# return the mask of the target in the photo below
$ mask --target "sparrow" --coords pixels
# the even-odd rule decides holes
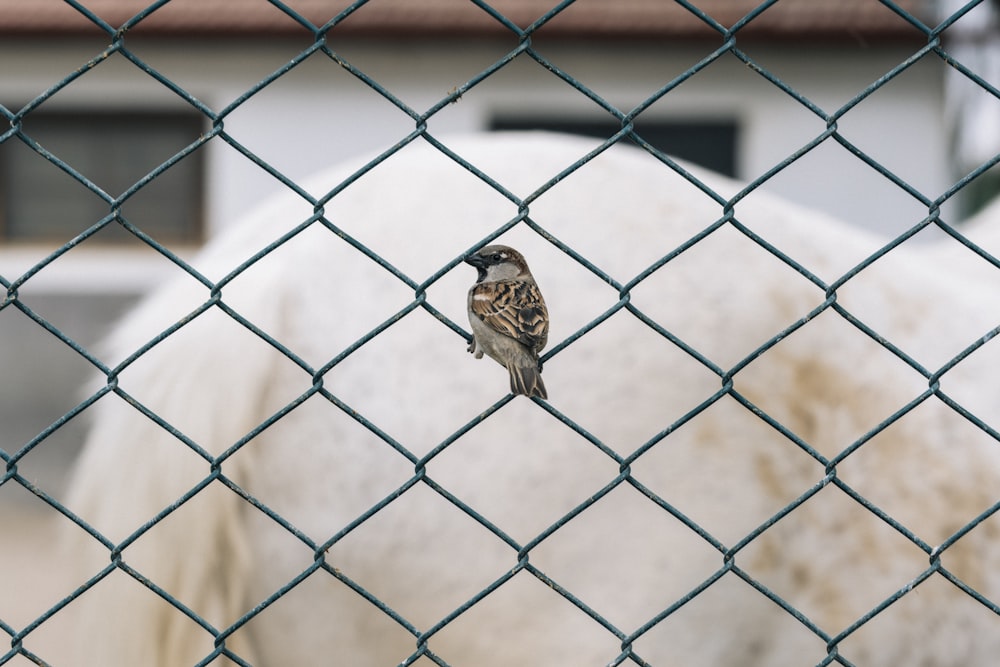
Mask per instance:
[[[477,268],[478,278],[467,294],[468,313],[473,335],[468,351],[480,360],[484,353],[505,367],[509,371],[511,393],[546,399],[547,393],[541,377],[542,366],[538,354],[546,346],[549,324],[548,312],[541,293],[523,257],[518,251],[504,245],[492,245],[483,248],[465,258],[465,262]]]

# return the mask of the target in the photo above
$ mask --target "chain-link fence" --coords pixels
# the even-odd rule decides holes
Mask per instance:
[[[89,633],[73,650],[103,664],[699,664],[986,665],[996,654],[1000,632],[1000,559],[995,542],[1000,496],[991,340],[999,329],[991,283],[1000,261],[941,211],[1000,162],[996,154],[938,193],[917,188],[840,129],[856,108],[914,68],[933,61],[996,99],[1000,90],[951,54],[947,32],[984,3],[973,2],[943,17],[891,0],[866,3],[903,21],[920,42],[910,55],[835,108],[820,104],[779,77],[740,40],[786,0],[749,4],[728,24],[694,1],[668,4],[715,36],[701,58],[632,108],[620,109],[535,47],[534,37],[576,3],[566,0],[525,24],[478,0],[468,5],[517,40],[514,48],[428,106],[413,106],[336,49],[337,26],[373,8],[359,0],[320,26],[279,0],[269,0],[310,44],[221,109],[212,109],[130,47],[129,34],[171,3],[160,0],[114,26],[83,2],[65,1],[110,41],[106,49],[22,107],[0,109],[9,124],[0,142],[22,144],[102,201],[102,217],[25,270],[0,276],[6,292],[0,312],[26,320],[73,352],[100,378],[81,401],[13,452],[0,450],[6,468],[0,486],[22,488],[59,517],[71,550],[52,577],[66,576],[66,588],[26,622],[0,619],[10,645],[0,664],[61,664],[48,653],[68,626]],[[128,62],[199,114],[207,130],[119,194],[111,193],[30,133],[31,114],[109,59]],[[821,129],[772,167],[740,185],[676,160],[651,144],[636,125],[644,112],[717,62],[734,60],[815,119]],[[308,61],[344,71],[408,119],[410,129],[364,164],[323,173],[307,183],[292,179],[226,128],[232,114]],[[551,401],[502,395],[507,382],[488,362],[466,359],[465,292],[474,275],[461,259],[498,239],[523,249],[553,310],[553,335],[542,356]],[[121,227],[177,276],[120,325],[106,350],[83,346],[24,296],[31,284],[110,228]],[[193,258],[151,233],[128,212],[131,200],[211,144],[225,143],[288,190]],[[529,134],[450,140],[435,133],[435,120],[504,70],[527,62],[588,100],[618,129],[596,141]],[[903,234],[883,240],[766,196],[761,190],[819,147],[840,146],[921,209]],[[19,471],[61,431],[87,415],[95,419],[73,494],[63,496]],[[942,237],[918,247],[916,236]]]

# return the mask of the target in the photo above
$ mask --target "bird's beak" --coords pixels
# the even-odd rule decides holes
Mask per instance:
[[[478,254],[472,254],[464,258],[465,263],[469,264],[477,269],[477,282],[481,282],[485,278],[487,273],[486,268],[486,260]]]

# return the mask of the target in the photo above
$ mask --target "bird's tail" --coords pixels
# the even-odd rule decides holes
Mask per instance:
[[[508,366],[510,377],[511,392],[515,394],[521,394],[531,397],[535,396],[543,399],[547,399],[547,392],[541,376],[541,372],[538,366],[520,366],[513,364]]]

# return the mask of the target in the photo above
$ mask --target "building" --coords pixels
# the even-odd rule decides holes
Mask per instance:
[[[446,142],[449,134],[489,129],[543,127],[609,136],[622,126],[615,113],[641,108],[634,127],[642,137],[670,151],[743,179],[756,179],[801,150],[803,155],[767,181],[767,189],[884,233],[898,233],[923,219],[928,207],[893,181],[894,177],[933,200],[957,180],[951,169],[944,94],[946,64],[935,52],[925,53],[934,7],[920,0],[898,0],[895,11],[875,0],[847,0],[836,4],[785,0],[761,10],[755,0],[701,0],[697,10],[659,0],[579,1],[548,18],[551,0],[496,0],[490,12],[472,2],[375,0],[346,12],[348,3],[301,0],[278,7],[264,0],[177,0],[136,14],[144,3],[110,0],[85,1],[89,15],[60,0],[0,3],[0,103],[13,128],[0,136],[0,275],[33,311],[88,348],[127,303],[177,269],[169,261],[116,228],[115,223],[35,272],[48,255],[110,214],[111,202],[187,147],[197,148],[121,204],[123,216],[183,257],[189,256],[202,242],[284,185],[276,175],[295,181],[331,163],[392,147],[424,121],[428,132]],[[0,365],[7,380],[0,389],[0,449],[14,453],[76,404],[76,389],[92,366],[10,305],[0,312]],[[61,468],[46,462],[74,450],[81,431],[74,420],[20,463],[44,484],[58,486]],[[853,153],[855,148],[893,174],[889,178]],[[547,20],[524,40],[517,33],[542,17]],[[61,167],[39,156],[32,141],[60,160]],[[805,151],[834,128],[847,144],[831,138]],[[90,180],[89,189],[67,171]]]

